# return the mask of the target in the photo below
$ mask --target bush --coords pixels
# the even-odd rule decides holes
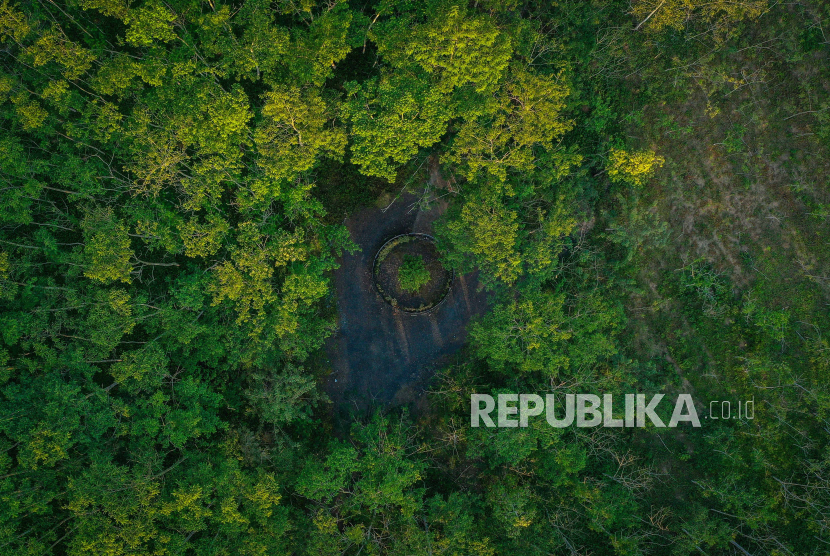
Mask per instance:
[[[613,181],[627,183],[635,187],[642,187],[645,183],[647,179],[651,177],[656,169],[662,166],[664,159],[651,151],[629,152],[617,149],[612,149],[610,153],[610,164],[608,170],[609,177]]]
[[[432,278],[428,269],[427,269],[421,256],[404,255],[402,263],[398,271],[398,278],[401,289],[408,292],[415,293]]]

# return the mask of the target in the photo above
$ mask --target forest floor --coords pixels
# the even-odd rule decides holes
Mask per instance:
[[[465,341],[467,325],[471,318],[485,311],[488,301],[486,292],[479,290],[475,274],[456,276],[446,300],[432,311],[422,314],[408,314],[398,311],[381,299],[372,282],[372,263],[376,252],[387,240],[396,235],[413,232],[431,234],[434,220],[446,210],[446,203],[437,200],[427,211],[419,208],[419,196],[407,193],[390,202],[382,196],[377,206],[358,210],[345,220],[345,224],[361,250],[351,255],[344,254],[334,275],[339,317],[337,331],[328,341],[327,350],[332,370],[323,387],[334,403],[336,411],[343,413],[366,410],[380,404],[405,405],[416,414],[426,410],[426,398],[423,394],[430,378]]]

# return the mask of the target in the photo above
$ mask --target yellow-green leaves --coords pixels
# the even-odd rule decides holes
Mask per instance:
[[[169,361],[159,347],[151,344],[140,349],[124,353],[117,362],[112,365],[109,372],[117,383],[131,392],[136,392],[142,389],[149,391],[152,387],[156,387],[161,379],[166,373]]]
[[[158,129],[155,124],[153,114],[148,110],[139,109],[134,116],[129,135],[135,138],[135,142],[133,160],[126,164],[126,168],[135,176],[132,187],[135,193],[139,193],[151,196],[156,196],[167,186],[176,184],[180,182],[179,165],[188,158],[184,146],[175,135]]]
[[[216,281],[210,290],[213,295],[213,305],[217,305],[226,299],[233,301],[237,312],[236,324],[241,324],[254,318],[261,323],[257,327],[257,332],[261,330],[266,305],[276,300],[276,295],[271,284],[270,279],[273,273],[272,267],[264,254],[251,251],[236,251],[234,255],[234,262],[228,261],[224,262],[214,270]]]
[[[660,31],[669,27],[681,30],[690,21],[700,18],[710,24],[716,40],[721,42],[735,32],[735,24],[744,19],[755,19],[769,9],[769,0],[746,0],[738,2],[727,0],[638,0],[633,7],[633,13],[639,22],[637,26],[652,31]]]
[[[276,269],[294,261],[303,260],[308,256],[306,250],[302,244],[300,233],[291,234],[282,231],[274,237],[263,235],[254,222],[245,222],[238,227],[238,245],[231,251],[231,260],[226,260],[213,270],[215,279],[208,290],[213,294],[213,305],[217,305],[226,299],[234,303],[237,314],[236,324],[241,324],[249,321],[253,323],[252,335],[257,335],[265,327],[266,307],[278,299],[273,280]]]
[[[117,281],[131,283],[130,273],[132,269],[130,261],[133,256],[130,239],[125,226],[114,214],[111,208],[95,210],[85,218],[82,224],[86,237],[84,252],[87,264],[83,274],[88,278],[108,284]]]
[[[517,243],[519,226],[516,212],[508,209],[495,199],[485,199],[473,198],[464,204],[459,219],[447,223],[448,231],[457,247],[472,254],[476,260],[488,273],[507,283],[513,283],[521,273],[521,258],[517,248]]]
[[[16,86],[16,80],[12,76],[5,74],[0,74],[0,102],[4,102],[9,99],[9,95]]]
[[[247,497],[251,502],[256,513],[262,521],[269,517],[273,514],[274,507],[278,505],[281,499],[279,491],[279,486],[273,474],[267,473],[262,473],[258,479],[247,492]]]
[[[227,554],[276,554],[274,545],[287,527],[284,518],[277,510],[280,499],[279,487],[273,474],[243,470],[232,457],[203,456],[194,450],[177,460],[165,470],[159,469],[152,453],[139,456],[144,459],[132,473],[127,467],[96,461],[69,481],[69,502],[66,507],[77,526],[69,552],[73,554],[97,554],[116,556],[139,553],[160,556],[167,556],[195,550],[202,545],[199,533],[203,531]],[[189,465],[192,470],[190,475],[175,474]]]
[[[196,101],[200,118],[197,124],[192,129],[194,140],[205,150],[216,152],[224,156],[229,149],[237,146],[242,136],[247,130],[247,125],[252,116],[249,105],[249,99],[240,85],[234,85],[229,92],[214,86],[202,86],[197,89]]]
[[[29,47],[25,51],[25,58],[31,61],[33,67],[41,67],[51,62],[55,63],[61,68],[61,72],[65,79],[70,80],[77,79],[91,68],[96,58],[92,52],[76,43],[69,40],[63,33],[53,30],[42,35]]]
[[[38,101],[31,99],[26,92],[20,91],[12,97],[12,101],[15,106],[15,111],[24,130],[33,130],[41,127],[48,116],[48,112],[42,107]]]
[[[82,8],[86,10],[93,9],[100,11],[104,15],[115,17],[122,20],[126,17],[129,10],[129,0],[79,0],[79,3]]]
[[[245,1],[238,11],[236,7],[231,11],[228,5],[220,6],[202,16],[198,33],[202,38],[203,50],[213,56],[219,56],[218,64],[223,74],[232,74],[240,78],[247,78],[253,81],[263,80],[267,82],[273,82],[273,74],[279,64],[290,50],[290,35],[287,29],[273,24],[274,13],[269,2],[261,0]],[[241,37],[229,36],[230,29],[241,31]]]
[[[13,284],[6,284],[9,277],[9,272],[11,267],[9,261],[8,253],[0,251],[0,300],[7,297],[14,292],[15,288]]]
[[[303,316],[314,302],[325,296],[328,291],[328,279],[319,274],[301,272],[287,276],[283,285],[281,302],[276,314],[275,329],[279,339],[287,339],[286,347],[292,344],[292,337],[300,333]]]
[[[455,88],[469,84],[478,92],[492,91],[502,78],[512,54],[511,42],[509,36],[501,32],[493,21],[486,16],[469,14],[467,10],[457,5],[446,7],[431,16],[428,22],[405,29],[398,25],[389,25],[385,30],[373,35],[378,45],[379,53],[395,66],[418,65],[432,75],[440,91],[449,92]]]
[[[221,242],[229,227],[226,221],[216,214],[211,214],[203,224],[195,218],[180,222],[178,227],[185,249],[185,255],[189,257],[208,257],[214,255],[221,247]]]
[[[513,139],[518,145],[524,146],[536,144],[551,145],[556,143],[563,134],[573,127],[573,121],[565,119],[562,115],[565,105],[565,99],[571,93],[562,74],[552,75],[544,75],[534,72],[529,67],[517,65],[512,68],[510,78],[505,87],[505,98],[509,100],[514,109],[511,115],[511,124]]]
[[[664,158],[651,151],[642,151],[630,152],[620,149],[612,149],[609,155],[608,175],[612,181],[626,183],[638,188],[643,186],[646,182],[664,162]]]
[[[100,141],[109,141],[113,135],[122,132],[123,116],[118,110],[116,105],[105,101],[91,102],[87,105],[86,117],[90,127],[91,136]]]
[[[93,348],[89,354],[102,359],[108,357],[125,335],[132,332],[137,323],[133,310],[132,301],[128,293],[120,288],[110,290],[98,290],[96,298],[96,302],[92,307],[85,322],[88,332],[88,338]]]
[[[577,222],[576,218],[564,197],[560,197],[548,214],[538,212],[538,227],[532,233],[533,241],[523,250],[523,258],[526,264],[528,274],[543,277],[547,276],[556,269],[556,261],[565,246],[564,238],[570,234],[576,226]]]
[[[59,461],[68,458],[67,450],[71,441],[71,436],[68,431],[53,430],[48,423],[41,423],[32,434],[28,443],[24,445],[19,458],[20,464],[35,471],[39,467],[52,467]]]
[[[300,495],[313,500],[330,501],[346,486],[352,473],[358,470],[358,452],[351,446],[332,443],[326,460],[312,460],[307,463],[297,483],[297,490]]]
[[[162,104],[155,98],[153,103],[137,107],[126,130],[130,142],[131,158],[127,168],[134,176],[133,187],[136,192],[156,196],[165,188],[174,187],[182,191],[181,205],[185,210],[196,211],[216,203],[227,185],[235,182],[249,137],[248,124],[252,116],[247,96],[240,86],[236,86],[226,91],[213,82],[194,79],[189,87],[174,87],[158,91],[166,100]]]
[[[172,517],[171,522],[185,531],[200,531],[206,529],[206,519],[212,513],[206,506],[207,501],[202,486],[193,485],[188,487],[175,490],[172,494],[172,500],[161,504],[160,514]]]
[[[460,165],[469,181],[484,173],[505,182],[510,171],[530,171],[534,166],[535,159],[532,148],[538,145],[551,150],[564,134],[573,127],[573,122],[563,117],[564,102],[570,91],[561,76],[541,75],[526,67],[518,65],[512,68],[507,82],[497,94],[495,107],[462,123],[454,139],[448,159]]]
[[[517,62],[512,62],[513,48],[510,36],[501,30],[494,19],[481,14],[472,14],[462,5],[446,4],[429,13],[426,22],[414,24],[415,18],[402,17],[381,23],[369,35],[378,44],[378,53],[393,66],[381,79],[375,91],[353,87],[347,110],[353,125],[352,157],[364,174],[394,179],[394,167],[410,159],[420,147],[428,147],[440,139],[452,118],[459,118],[447,161],[457,164],[469,181],[484,173],[506,182],[509,171],[529,171],[534,165],[534,146],[555,144],[573,124],[561,116],[569,90],[561,76],[540,74]],[[387,117],[388,112],[398,116],[398,120]]]
[[[95,76],[92,81],[93,85],[98,92],[105,95],[120,95],[128,89],[133,81],[133,79],[138,73],[140,64],[125,54],[118,54],[102,62]]]
[[[298,175],[311,169],[320,156],[326,155],[339,158],[344,154],[347,139],[344,131],[331,125],[332,108],[320,95],[318,89],[287,86],[266,93],[262,113],[265,119],[255,132],[255,140],[258,150],[262,156],[259,163],[269,177],[276,180],[293,179]]]
[[[397,167],[411,159],[421,147],[429,147],[438,141],[445,132],[452,114],[445,94],[422,79],[401,72],[388,74],[378,80],[372,80],[361,85],[354,83],[348,84],[350,97],[342,110],[352,123],[351,161],[359,166],[365,175],[381,177],[394,182]]]
[[[19,42],[27,35],[30,30],[30,26],[26,16],[11,5],[8,0],[3,0],[0,3],[0,39],[5,43],[10,37],[14,42]]]
[[[520,538],[527,533],[527,529],[537,518],[533,495],[531,489],[517,481],[515,476],[511,475],[492,485],[487,495],[499,524],[505,531],[508,538]]]
[[[158,1],[150,1],[139,8],[128,12],[124,19],[128,26],[126,34],[126,42],[134,46],[152,46],[156,40],[163,43],[174,40],[176,36],[172,24],[176,20],[176,15],[168,9],[165,5]]]
[[[421,484],[426,466],[424,462],[411,456],[415,448],[404,424],[378,414],[366,425],[356,424],[352,427],[353,440],[351,444],[332,442],[329,446],[327,457],[309,457],[297,481],[297,491],[300,495],[323,505],[326,510],[317,514],[314,520],[315,527],[310,540],[310,554],[338,554],[354,543],[369,548],[369,553],[380,554],[375,539],[389,536],[391,523],[400,519],[412,521],[423,505],[423,492],[416,487]],[[407,550],[406,554],[423,554],[429,551]],[[366,530],[379,531],[374,537],[366,534]],[[332,521],[327,514],[335,514],[336,520]]]
[[[348,41],[349,29],[352,23],[353,12],[347,8],[345,2],[332,2],[329,9],[319,16],[313,19],[307,32],[297,32],[291,49],[292,57],[289,63],[290,70],[303,82],[310,82],[316,86],[324,85],[326,79],[330,77],[336,64],[345,58],[352,48]]]

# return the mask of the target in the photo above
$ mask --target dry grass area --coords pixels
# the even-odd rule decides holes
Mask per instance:
[[[816,207],[830,203],[830,150],[807,131],[809,124],[793,119],[774,126],[746,109],[752,98],[732,99],[723,105],[717,113],[707,109],[707,100],[702,92],[681,106],[658,106],[647,110],[644,141],[666,157],[666,163],[638,203],[643,211],[648,209],[669,228],[665,245],[651,251],[649,264],[644,267],[645,275],[674,269],[702,257],[718,271],[727,274],[734,285],[741,289],[750,287],[764,271],[749,260],[774,260],[775,276],[767,276],[771,280],[805,279],[819,286],[827,296],[830,292],[830,217],[817,214]],[[755,107],[762,115],[765,107]]]
[[[718,103],[702,88],[680,104],[650,105],[643,110],[642,124],[628,130],[642,148],[653,148],[667,160],[650,184],[640,192],[636,202],[628,201],[629,216],[622,218],[626,233],[642,242],[634,261],[639,287],[628,300],[632,346],[677,371],[677,387],[689,390],[688,377],[700,388],[693,376],[709,373],[723,361],[727,349],[739,357],[745,345],[736,331],[732,347],[718,346],[728,335],[703,337],[699,328],[684,316],[680,273],[695,261],[704,261],[731,289],[734,307],[751,300],[771,311],[788,311],[794,334],[807,336],[806,329],[826,319],[830,311],[830,145],[815,134],[812,114],[798,114],[798,104],[787,96],[787,82],[750,86],[730,95],[720,95]],[[744,318],[738,309],[717,314],[717,328],[731,333],[734,321]]]

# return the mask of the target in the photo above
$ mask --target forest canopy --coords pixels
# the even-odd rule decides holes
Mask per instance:
[[[830,248],[830,1],[589,0],[533,1],[377,0],[0,0],[0,554],[310,555],[695,554],[820,555],[830,547]],[[361,207],[408,189],[428,205],[437,190],[448,207],[434,228],[443,263],[458,274],[475,272],[493,303],[469,328],[467,345],[429,383],[427,412],[381,406],[340,423],[321,384],[329,372],[322,349],[338,323],[332,276],[344,254],[358,249],[342,219]],[[755,400],[756,418],[706,421],[700,429],[555,429],[541,423],[518,429],[469,428],[470,393],[628,393],[691,393],[702,409],[709,400]],[[401,286],[417,291],[430,274],[417,260],[401,271]]]

